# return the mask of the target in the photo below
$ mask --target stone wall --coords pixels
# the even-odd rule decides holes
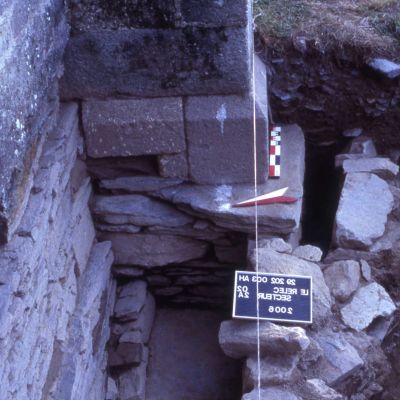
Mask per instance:
[[[12,235],[18,225],[27,203],[37,165],[36,163],[41,152],[45,135],[54,128],[58,105],[58,88],[57,81],[62,71],[61,60],[68,37],[68,33],[63,0],[43,0],[34,4],[22,0],[2,2],[0,13],[1,34],[0,39],[0,73],[2,77],[0,87],[0,243],[6,242]]]
[[[1,248],[0,259],[0,298],[1,302],[0,319],[0,356],[2,371],[0,378],[2,395],[6,398],[25,399],[99,399],[105,396],[107,358],[105,348],[109,333],[108,317],[112,311],[115,291],[110,274],[110,270],[113,259],[110,242],[97,242],[88,203],[91,192],[91,184],[81,157],[83,153],[83,144],[78,125],[78,106],[72,103],[61,106],[57,124],[43,140],[43,152],[35,162],[38,166],[24,213],[18,227],[8,243]]]

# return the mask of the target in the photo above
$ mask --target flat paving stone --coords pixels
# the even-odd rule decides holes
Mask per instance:
[[[150,353],[146,392],[146,398],[153,400],[238,400],[241,396],[241,363],[231,359],[224,355],[218,344],[218,329],[223,318],[217,313],[212,311],[188,309],[164,309],[160,308],[157,312],[150,341]]]

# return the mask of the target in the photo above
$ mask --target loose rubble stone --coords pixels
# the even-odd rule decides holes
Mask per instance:
[[[259,271],[262,272],[278,273],[291,275],[312,276],[313,282],[313,318],[314,322],[320,322],[330,315],[330,310],[332,303],[329,289],[326,284],[320,268],[318,265],[291,255],[276,252],[270,249],[261,248],[259,251],[258,262],[259,260]],[[252,268],[255,269],[255,253],[254,251],[250,258]]]
[[[213,221],[216,225],[239,232],[254,233],[254,211],[253,207],[245,208],[231,208],[232,204],[254,197],[254,187],[250,185],[229,185],[209,186],[184,184],[178,186],[164,189],[151,194],[175,204],[179,207],[201,218],[207,218]],[[302,202],[304,171],[304,140],[303,133],[297,125],[291,125],[282,128],[282,174],[280,180],[269,180],[258,188],[259,193],[266,193],[286,186],[290,187],[286,195],[297,197],[298,201],[292,204],[276,204],[258,207],[259,225],[259,235],[278,236],[289,235],[299,229]]]
[[[296,365],[298,360],[298,356],[286,356],[282,357],[278,356],[272,357],[262,357],[260,361],[261,373],[261,385],[263,386],[282,385],[289,382],[293,379],[296,372]],[[258,364],[257,357],[250,357],[246,359],[243,375],[244,387],[245,391],[251,390],[257,387],[258,383]]]
[[[341,309],[341,315],[344,322],[350,327],[359,331],[367,328],[376,317],[381,316],[386,317],[391,315],[397,308],[383,287],[378,284],[379,283],[374,282],[358,290],[350,303]]]
[[[155,190],[159,190],[164,188],[177,185],[183,182],[181,179],[171,179],[152,176],[130,176],[126,177],[120,177],[112,179],[104,179],[99,182],[99,187],[103,189],[114,191],[122,191],[131,193],[144,192],[150,192]]]
[[[115,225],[132,224],[138,226],[145,226],[158,225],[170,227],[175,227],[184,225],[193,221],[194,219],[177,210],[173,207],[142,195],[119,195],[117,196],[96,196],[92,209],[93,213],[102,221],[106,223]]]
[[[262,399],[275,400],[301,400],[295,395],[287,390],[275,388],[269,388],[265,389],[261,389],[261,397]],[[258,389],[254,389],[252,392],[245,394],[242,398],[242,400],[259,400]]]
[[[300,352],[304,350],[309,346],[310,342],[305,333],[304,329],[297,327],[285,327],[276,325],[269,322],[260,322],[260,346],[261,354],[265,355],[276,354],[288,354]],[[257,353],[257,324],[253,322],[241,321],[223,321],[220,327],[219,336],[219,343],[225,354],[233,358],[241,358],[253,356]]]
[[[142,310],[146,300],[147,286],[146,282],[138,280],[129,283],[123,286],[119,294],[115,305],[114,314],[115,317],[122,320],[129,320],[136,319],[139,315],[140,311]]]
[[[340,384],[345,379],[359,370],[364,364],[357,351],[352,345],[347,342],[341,334],[335,334],[327,332],[320,332],[316,339],[323,350],[324,356],[321,363],[318,368],[321,377],[328,385],[333,386]]]
[[[70,38],[64,55],[65,71],[60,83],[61,95],[64,99],[106,97],[117,95],[144,97],[158,97],[187,95],[238,94],[249,93],[250,84],[249,27],[229,28],[216,28],[188,27],[181,29],[99,29],[97,26],[92,30]],[[193,54],[193,45],[196,50]]]
[[[310,261],[314,262],[318,262],[320,261],[322,257],[322,253],[321,249],[315,246],[307,245],[303,245],[305,246],[300,246],[295,249],[292,254],[297,257],[300,258]]]
[[[107,233],[105,232],[100,235],[104,240],[110,240],[113,244],[113,249],[115,256],[115,263],[125,265],[134,265],[146,267],[164,266],[168,264],[177,263],[181,263],[186,261],[203,257],[206,253],[208,248],[208,243],[184,237],[168,235],[139,234]]]
[[[307,396],[307,400],[343,400],[343,396],[335,391],[335,390],[326,385],[324,381],[320,379],[308,379],[306,382]]]
[[[167,178],[175,178],[184,180],[188,180],[189,175],[187,155],[185,151],[177,154],[163,155],[158,157],[159,172],[162,177]]]
[[[389,60],[382,58],[375,58],[369,62],[368,65],[374,70],[388,78],[392,79],[397,78],[400,74],[400,64],[395,63]]]
[[[348,260],[344,261],[339,261],[335,262],[326,268],[324,271],[325,282],[331,291],[332,295],[339,301],[345,301],[358,289],[360,282],[360,266],[357,261]]]
[[[392,162],[387,158],[377,157],[372,158],[361,158],[353,160],[345,160],[343,163],[343,169],[345,173],[362,172],[368,172],[373,173],[377,175],[383,179],[392,179],[398,174],[399,170],[399,166]]]
[[[392,209],[394,200],[387,183],[380,178],[373,174],[367,173],[350,173],[346,175],[344,186],[341,195],[335,221],[335,229],[334,234],[336,244],[341,247],[356,249],[365,249],[371,246],[373,242],[384,234],[388,215]]]
[[[183,121],[182,99],[176,98],[160,98],[153,99],[109,100],[105,101],[93,100],[84,102],[82,115],[88,155],[94,158],[135,156],[140,155],[177,153],[186,149]]]

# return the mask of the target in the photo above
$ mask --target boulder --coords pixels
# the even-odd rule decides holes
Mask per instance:
[[[331,291],[332,295],[339,301],[345,301],[358,289],[360,282],[360,264],[356,261],[346,260],[344,261],[337,261],[327,267],[324,272],[325,281]]]
[[[100,235],[103,240],[111,240],[115,257],[115,263],[125,265],[135,265],[145,267],[150,267],[163,266],[174,263],[181,263],[186,261],[203,257],[206,253],[208,249],[208,245],[206,242],[183,237],[179,236],[167,235],[115,233],[102,232]]]
[[[307,393],[306,400],[343,400],[343,396],[327,385],[323,380],[319,379],[307,379],[305,386]]]
[[[99,188],[117,192],[121,191],[122,192],[134,193],[143,192],[149,192],[177,185],[183,182],[179,179],[171,179],[152,176],[129,176],[125,177],[119,177],[112,179],[104,179],[99,182]]]
[[[320,322],[330,315],[330,310],[332,303],[329,289],[326,284],[320,268],[317,264],[295,257],[296,256],[276,252],[270,249],[261,248],[259,251],[259,255],[258,259],[259,263],[259,271],[262,272],[277,273],[290,275],[311,276],[313,280],[313,320],[316,322]],[[255,253],[254,251],[250,258],[252,268],[255,269]]]
[[[168,154],[184,151],[186,147],[183,120],[183,106],[180,98],[152,99],[106,100],[108,101],[92,100],[83,102],[82,117],[88,155],[94,158],[135,156],[153,154]]]
[[[385,181],[373,174],[369,173],[350,173],[346,175],[335,220],[334,236],[334,240],[339,247],[354,249],[367,249],[380,237],[384,234],[388,215],[392,209],[394,200],[388,185]]]
[[[388,158],[379,157],[370,158],[348,159],[343,162],[343,169],[346,174],[350,173],[359,172],[368,172],[373,173],[377,175],[383,179],[393,179],[397,175],[399,171],[399,167]]]
[[[190,223],[194,219],[177,210],[173,207],[142,195],[131,194],[133,195],[101,196],[96,196],[92,209],[93,214],[102,222],[113,225],[124,225],[124,224],[140,226],[146,226],[157,225],[171,227],[181,226]]]
[[[309,245],[305,245],[303,246],[299,246],[293,251],[292,255],[306,260],[314,262],[320,262],[322,257],[322,253],[321,249],[315,246]]]
[[[268,356],[264,357],[260,360],[261,384],[262,386],[281,385],[288,383],[294,378],[297,370],[296,365],[299,357],[292,355],[283,357],[279,356]],[[243,373],[244,391],[251,390],[257,387],[258,383],[258,364],[256,355],[246,359]]]
[[[287,327],[279,326],[269,322],[262,321],[260,324],[260,350],[262,355],[281,354],[291,354],[300,352],[304,350],[309,346],[310,342],[305,333],[304,329],[297,327]],[[225,354],[230,357],[238,359],[253,356],[257,353],[257,325],[255,322],[241,321],[223,321],[220,327],[219,336],[219,343]]]
[[[299,400],[301,399],[288,390],[277,388],[272,387],[261,390],[261,399],[272,400]],[[252,392],[245,394],[242,398],[242,400],[259,400],[259,396],[258,389],[254,389]]]
[[[347,342],[341,333],[336,334],[334,333],[323,331],[318,334],[317,341],[323,351],[323,357],[318,365],[319,376],[330,386],[339,385],[345,379],[359,370],[364,364],[357,351],[351,344]]]
[[[380,74],[390,79],[392,79],[397,78],[400,74],[400,64],[396,63],[384,58],[373,58],[368,64],[368,66]]]
[[[380,316],[385,317],[391,316],[396,309],[395,305],[383,287],[377,283],[373,282],[359,289],[353,297],[350,303],[345,306],[341,309],[341,314],[343,322],[348,326],[359,331],[368,327],[374,319]]]

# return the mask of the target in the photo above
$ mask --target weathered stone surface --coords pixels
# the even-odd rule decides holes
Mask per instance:
[[[386,317],[391,315],[397,308],[383,287],[374,282],[367,285],[358,290],[350,303],[341,309],[341,315],[344,322],[350,327],[356,330],[362,330],[368,327],[375,318],[381,316]]]
[[[94,158],[134,156],[152,154],[176,153],[185,150],[186,145],[184,135],[182,101],[178,98],[153,99],[106,100],[108,101],[92,100],[83,103],[82,116],[88,155]]]
[[[126,265],[137,265],[145,267],[163,266],[168,264],[185,262],[192,259],[201,258],[207,252],[208,244],[204,242],[184,237],[168,235],[138,234],[108,233],[101,233],[102,240],[112,240],[116,263]]]
[[[108,377],[107,382],[107,389],[106,396],[105,400],[117,400],[119,393],[117,386],[113,378]]]
[[[119,400],[145,400],[146,378],[146,373],[148,361],[148,350],[144,349],[143,360],[137,367],[129,369],[121,374],[118,379],[119,385]]]
[[[356,372],[362,367],[364,363],[357,351],[352,345],[347,342],[341,334],[335,334],[322,331],[316,339],[323,350],[324,358],[318,368],[321,377],[328,385],[333,386],[340,384],[344,379]]]
[[[397,175],[399,171],[399,167],[388,158],[375,157],[373,158],[362,158],[351,160],[345,160],[343,163],[343,169],[345,173],[362,172],[368,172],[373,173],[377,175],[383,179],[393,179]]]
[[[188,98],[185,104],[185,123],[188,147],[189,177],[192,181],[202,184],[212,184],[245,183],[254,181],[254,155],[253,102],[251,98],[244,98],[240,96],[213,96],[201,97],[197,96]],[[256,65],[264,71],[256,75],[261,77],[260,81],[256,83],[257,90],[264,93],[256,96],[257,165],[258,169],[257,181],[261,183],[265,181],[265,173],[268,165],[267,154],[267,105],[265,97],[266,85],[266,76],[265,67],[260,60]]]
[[[315,246],[307,245],[303,245],[305,246],[299,246],[292,252],[293,256],[314,262],[318,262],[320,261],[322,257],[322,253],[321,249]]]
[[[151,332],[153,325],[156,307],[155,301],[153,296],[148,292],[145,304],[138,317],[132,324],[132,329],[138,330],[141,334],[142,340],[146,345],[149,341]]]
[[[147,292],[147,285],[145,281],[138,280],[129,283],[123,286],[122,287],[118,295],[118,298],[115,305],[114,314],[115,317],[121,320],[133,320],[138,318],[139,314],[143,308],[145,304]]]
[[[320,322],[329,316],[332,303],[330,293],[320,268],[318,265],[291,255],[276,252],[270,249],[261,248],[259,251],[259,255],[258,259],[259,263],[259,271],[262,272],[278,273],[292,275],[311,276],[313,280],[313,318],[314,322]],[[255,253],[254,251],[250,258],[251,265],[255,269]]]
[[[128,366],[134,364],[138,364],[142,361],[143,357],[143,344],[140,343],[122,342],[117,347],[115,350],[110,350],[108,363],[110,367],[119,367]]]
[[[335,391],[335,390],[326,385],[324,381],[320,379],[308,379],[306,382],[307,396],[307,400],[343,400],[343,396]]]
[[[369,67],[388,78],[392,79],[397,78],[400,74],[400,64],[395,63],[389,60],[382,58],[375,58],[368,63]]]
[[[163,178],[152,176],[130,176],[126,177],[120,177],[113,179],[104,179],[99,182],[99,188],[105,189],[117,192],[121,191],[122,192],[134,193],[143,192],[150,192],[155,190],[159,190],[164,188],[174,186],[182,183],[181,179],[171,179]]]
[[[266,193],[286,186],[290,187],[286,195],[300,198],[295,204],[279,204],[267,205],[258,207],[259,233],[271,236],[278,236],[287,235],[299,229],[302,204],[304,169],[304,140],[302,132],[298,126],[294,125],[282,128],[282,163],[281,178],[277,180],[269,180],[264,184],[258,186],[258,194]],[[232,204],[254,197],[254,185],[231,185],[205,186],[184,184],[176,187],[167,188],[151,194],[172,202],[190,212],[203,218],[207,217],[217,225],[229,229],[241,232],[254,233],[254,211],[253,207],[245,208],[231,208]]]
[[[1,85],[0,90],[0,244],[8,241],[16,229],[26,207],[43,141],[47,134],[52,131],[56,123],[58,104],[56,99],[57,80],[62,68],[62,57],[65,45],[68,39],[68,28],[63,7],[60,1],[41,0],[40,6],[28,10],[24,1],[2,2],[0,20],[1,29],[0,50],[2,57],[0,64]]]
[[[282,385],[287,383],[294,379],[296,371],[296,365],[298,360],[298,356],[282,356],[284,357],[279,356],[268,357],[264,357],[260,360],[261,376],[261,385],[263,386]],[[258,364],[257,357],[250,357],[246,359],[244,368],[243,377],[245,391],[252,390],[258,386]]]
[[[192,218],[170,206],[142,195],[119,195],[115,196],[96,196],[92,209],[95,216],[100,220],[105,223],[116,225],[117,224],[131,224],[139,226],[144,226],[159,225],[169,227],[178,227],[193,222]]]
[[[103,30],[96,27],[94,30],[81,34],[70,39],[65,52],[65,73],[61,81],[62,98],[73,98],[103,97],[117,95],[126,95],[142,97],[158,97],[162,96],[247,93],[250,85],[250,70],[249,31],[248,27],[236,28],[214,28],[209,29],[190,27],[183,29],[141,29]]]
[[[187,180],[189,175],[188,166],[187,155],[184,151],[176,154],[164,155],[158,157],[159,171],[160,175],[165,178],[175,178],[183,180]]]
[[[361,273],[363,278],[368,282],[371,282],[372,280],[371,268],[367,261],[363,260],[360,260]]]
[[[272,388],[262,389],[261,392],[261,398],[271,400],[301,400],[291,392],[287,390],[276,388],[270,387]],[[254,389],[252,392],[245,394],[242,398],[242,400],[259,400],[258,389]]]
[[[384,234],[387,217],[392,209],[394,200],[387,183],[380,178],[373,174],[367,173],[348,173],[346,177],[343,189],[341,195],[335,221],[335,229],[334,231],[335,241],[338,246],[348,248],[365,249],[371,246],[373,242]]]
[[[297,327],[288,327],[279,326],[269,322],[260,322],[260,349],[262,355],[279,354],[288,354],[300,352],[304,350],[309,346],[310,342],[305,333],[304,329]],[[257,353],[257,324],[253,322],[243,321],[223,321],[220,327],[219,336],[219,343],[225,354],[233,358],[241,358],[253,356]]]
[[[367,157],[375,157],[377,156],[377,152],[373,141],[371,138],[365,136],[361,136],[354,139],[349,146],[347,153],[356,154],[360,156]]]
[[[339,261],[335,262],[326,268],[324,271],[325,282],[331,291],[332,295],[339,301],[345,301],[358,289],[360,282],[360,266],[357,261],[348,260],[344,261]]]

